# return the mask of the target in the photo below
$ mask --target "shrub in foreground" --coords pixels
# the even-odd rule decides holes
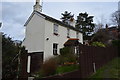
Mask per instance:
[[[44,62],[40,71],[40,76],[43,76],[41,77],[46,76],[52,75],[56,73],[57,66],[57,62],[56,62],[55,58],[51,58],[49,59]]]

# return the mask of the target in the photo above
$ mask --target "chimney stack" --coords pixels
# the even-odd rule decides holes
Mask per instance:
[[[36,2],[34,6],[34,10],[40,12],[42,12],[42,6],[40,4],[40,0],[36,0]]]
[[[74,18],[72,18],[70,19],[68,24],[74,27],[75,27],[75,23],[76,23]]]

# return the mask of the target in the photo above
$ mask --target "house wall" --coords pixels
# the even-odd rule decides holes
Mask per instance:
[[[53,31],[54,29],[53,30],[54,26],[53,27],[54,23],[44,19],[44,18],[36,14],[35,13],[29,22],[26,27],[26,33],[25,37],[26,36],[24,41],[23,44],[26,48],[27,51],[28,49],[28,53],[39,52],[44,52],[43,55],[44,57],[43,58],[44,60],[48,59],[48,58],[53,56],[53,43],[57,43],[58,45],[58,54],[60,54],[60,48],[62,48],[65,46],[63,45],[69,38],[67,38],[67,28],[63,26],[59,25],[58,28],[58,35],[54,35]],[[70,30],[70,38],[76,38],[77,38],[76,33],[77,32],[71,29]],[[77,34],[79,35],[79,42],[83,43],[82,35],[81,33]],[[47,39],[48,37],[48,41]]]
[[[45,27],[44,29],[45,23],[45,19],[41,17],[36,14],[35,13],[29,22],[26,27],[26,32],[25,36],[26,36],[24,41],[23,44],[26,48],[27,51],[28,49],[28,53],[39,52],[43,52],[44,50],[44,39]]]
[[[60,50],[59,52],[60,48],[63,48],[65,46],[63,44],[68,40],[67,35],[67,28],[60,25],[58,27],[58,35],[54,35],[53,31],[54,33],[53,29],[54,31],[54,25],[53,27],[54,23],[46,20],[45,23],[45,35],[44,39],[45,43],[44,48],[44,58],[45,60],[48,59],[53,56],[53,43],[57,43],[58,45],[58,54],[60,54]],[[76,31],[70,29],[70,38],[76,38]],[[82,36],[81,32],[80,34],[79,32],[79,39],[81,40],[78,40],[82,43],[83,43]],[[45,40],[48,38],[50,40]]]

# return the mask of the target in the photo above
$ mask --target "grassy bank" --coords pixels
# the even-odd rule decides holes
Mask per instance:
[[[113,59],[111,62],[110,62],[98,70],[97,71],[95,74],[90,77],[91,78],[115,78],[120,79],[120,57],[118,58]]]

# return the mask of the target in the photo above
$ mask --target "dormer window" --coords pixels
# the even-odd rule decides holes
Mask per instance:
[[[70,38],[70,29],[67,29],[67,38]]]
[[[56,35],[58,35],[58,24],[54,24],[53,27],[54,25],[54,32],[52,32]]]

